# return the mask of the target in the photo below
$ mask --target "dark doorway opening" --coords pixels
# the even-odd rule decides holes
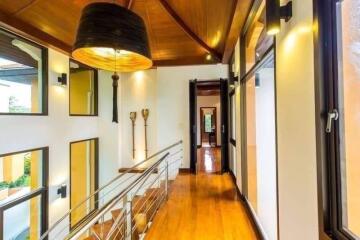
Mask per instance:
[[[197,173],[201,172],[210,173],[222,173],[228,171],[228,135],[227,131],[228,127],[228,81],[225,79],[221,79],[217,80],[206,80],[208,81],[191,80],[189,84],[190,114],[190,169],[192,173]]]

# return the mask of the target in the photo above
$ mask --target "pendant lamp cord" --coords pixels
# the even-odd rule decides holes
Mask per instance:
[[[119,76],[117,72],[117,62],[116,64],[117,58],[117,52],[115,48],[115,66],[114,70],[115,70],[113,75],[112,76],[112,80],[113,80],[112,84],[113,88],[113,115],[112,122],[118,123],[118,111],[117,100],[117,96],[118,84]]]

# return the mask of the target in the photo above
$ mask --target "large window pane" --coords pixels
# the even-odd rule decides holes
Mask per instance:
[[[45,50],[27,41],[6,32],[0,30],[0,109],[0,113],[15,114],[39,114],[46,113],[46,105],[45,98],[46,82],[44,78],[46,75],[44,73],[46,66],[43,58]]]
[[[75,62],[70,60],[70,79],[69,77],[70,85],[70,115],[97,115],[97,71],[94,69]]]
[[[42,216],[41,209],[42,211],[41,202],[41,197],[40,195],[20,203],[10,208],[5,210],[3,216],[4,221],[3,226],[3,239],[26,240],[34,240],[39,239],[41,231]]]
[[[273,240],[277,240],[277,174],[276,149],[275,116],[275,93],[274,64],[273,55],[266,58],[252,75],[246,82],[246,144],[247,196],[249,202],[265,232],[269,239]]]
[[[70,170],[71,176],[71,190],[70,194],[71,200],[71,206],[72,208],[76,206],[86,198],[95,192],[97,188],[97,139],[86,140],[72,143],[70,144],[71,158]],[[92,197],[73,212],[71,214],[71,226],[75,225],[96,207],[96,197]]]
[[[342,223],[343,227],[358,237],[360,237],[360,147],[360,75],[360,23],[359,25],[360,14],[359,10],[360,6],[360,1],[356,0],[338,1],[338,33],[339,79],[339,100],[340,124],[341,158],[342,214]]]
[[[35,150],[33,151],[25,152],[14,154],[0,156],[0,205],[3,205],[10,201],[27,194],[34,190],[36,190],[43,187],[43,179],[42,175],[43,165],[43,150]]]
[[[253,19],[246,32],[244,40],[245,47],[246,65],[246,73],[255,65],[255,63],[259,62],[264,55],[273,43],[273,37],[268,35],[266,32],[265,25],[266,18],[265,9],[265,0],[263,0],[255,14]]]

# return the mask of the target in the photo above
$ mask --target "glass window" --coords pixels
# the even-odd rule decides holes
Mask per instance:
[[[46,80],[47,76],[46,71],[47,67],[45,54],[47,50],[35,44],[13,35],[0,29],[0,114],[47,114],[47,93]]]
[[[205,127],[205,132],[207,133],[211,133],[212,131],[212,125],[213,125],[212,121],[213,115],[211,114],[206,114],[204,115]]]
[[[71,155],[70,164],[70,181],[71,191],[70,189],[71,206],[72,208],[76,206],[85,199],[89,196],[95,192],[98,187],[97,183],[98,173],[98,166],[97,168],[98,160],[98,139],[91,139],[70,143],[70,157]],[[71,213],[71,226],[73,227],[81,220],[97,207],[97,197],[93,197],[76,209]]]
[[[70,115],[91,116],[97,116],[97,86],[98,82],[97,75],[97,70],[93,68],[84,65],[71,60],[70,63],[69,91],[70,99]]]
[[[41,196],[37,196],[22,202],[10,208],[5,210],[3,214],[4,218],[4,222],[3,227],[4,234],[3,239],[15,239],[24,240],[31,239],[35,240],[40,238],[41,222]]]
[[[0,239],[39,239],[40,233],[45,231],[46,221],[46,203],[47,185],[45,164],[47,157],[47,148],[32,150],[24,152],[2,155],[0,155],[0,227]]]
[[[247,73],[255,64],[255,63],[259,62],[264,55],[273,44],[273,37],[268,35],[265,28],[266,24],[265,4],[265,0],[263,0],[260,5],[255,14],[253,19],[246,32],[244,40],[245,47],[246,69]]]
[[[359,147],[360,135],[360,57],[360,25],[358,19],[360,19],[360,13],[358,10],[360,7],[360,1],[356,0],[347,0],[337,2],[338,36],[338,81],[338,110],[340,115],[339,119],[340,151],[339,150],[340,157],[341,187],[342,211],[341,221],[342,223],[342,228],[356,239],[360,237],[360,151]]]
[[[251,206],[267,235],[270,239],[277,239],[277,173],[276,150],[275,103],[274,57],[272,53],[263,60],[256,68],[254,72],[250,73],[249,77],[245,83],[246,121],[246,177],[247,191],[246,196]]]

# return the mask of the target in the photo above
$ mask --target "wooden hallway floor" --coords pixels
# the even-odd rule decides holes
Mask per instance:
[[[233,183],[230,174],[224,174],[222,175],[201,173],[197,175],[185,174],[179,175],[172,185],[168,201],[167,200],[156,215],[152,224],[146,235],[146,240],[257,240],[256,234],[242,201],[239,200]]]

